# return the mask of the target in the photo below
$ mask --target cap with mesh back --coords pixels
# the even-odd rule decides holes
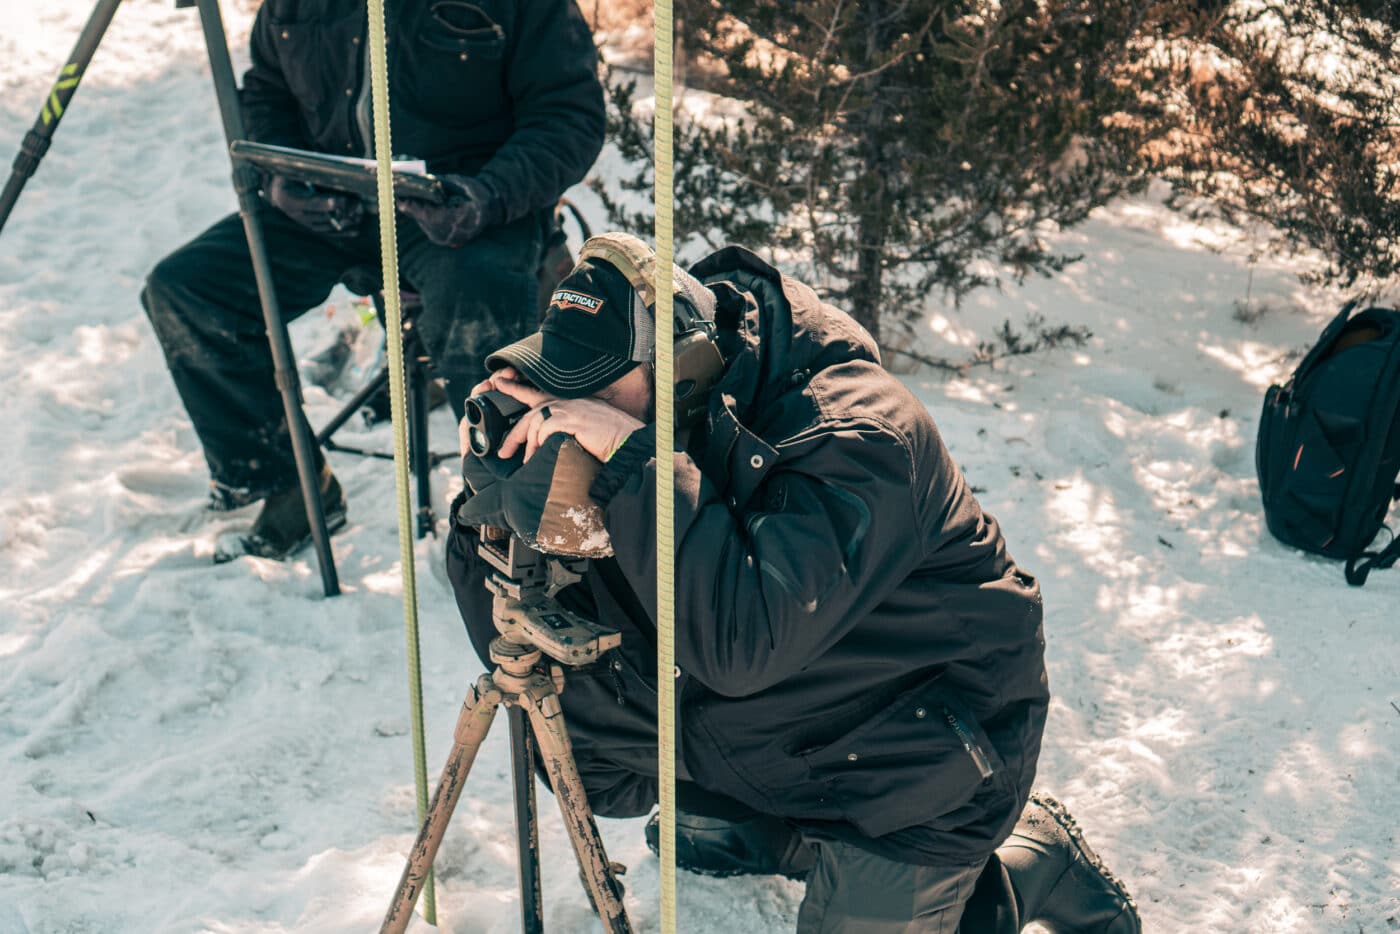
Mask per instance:
[[[564,399],[590,396],[632,370],[637,364],[653,361],[655,350],[654,312],[643,295],[620,270],[604,258],[592,257],[582,260],[555,289],[539,331],[489,355],[485,363],[491,372],[510,365],[539,388]],[[688,300],[703,320],[713,320],[713,293],[678,266],[672,269],[678,297]]]

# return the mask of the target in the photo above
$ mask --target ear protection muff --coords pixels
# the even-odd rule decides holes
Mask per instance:
[[[706,287],[679,267],[674,267],[672,281],[673,290],[674,423],[677,428],[689,427],[704,419],[710,394],[724,370],[723,356],[715,342],[714,297]],[[578,260],[597,259],[607,262],[624,275],[654,317],[656,306],[655,274],[656,255],[640,238],[624,233],[612,232],[590,238],[580,250]]]
[[[700,328],[675,336],[673,347],[674,405],[675,424],[679,428],[689,427],[703,420],[707,411],[710,395],[724,370],[723,357],[711,334]],[[677,296],[676,303],[681,304],[684,300]]]

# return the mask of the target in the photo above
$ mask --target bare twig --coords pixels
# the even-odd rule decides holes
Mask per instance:
[[[897,348],[882,348],[885,352],[906,357],[933,368],[960,375],[965,374],[970,364],[958,364],[944,358],[929,357],[915,352]]]

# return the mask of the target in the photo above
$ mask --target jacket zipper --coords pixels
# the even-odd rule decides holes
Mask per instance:
[[[620,673],[622,666],[622,662],[619,657],[615,657],[608,662],[608,667],[614,686],[617,703],[621,706],[625,706],[626,702],[624,688]]]
[[[992,777],[994,771],[985,753],[977,743],[971,732],[956,714],[949,708],[945,706],[943,712],[945,720],[957,736],[979,772],[983,780]]]
[[[657,690],[641,676],[640,672],[636,671],[619,652],[614,657],[610,667],[616,680],[620,703],[622,702],[623,690],[619,673],[625,669],[634,676],[641,685],[651,696],[657,697]]]

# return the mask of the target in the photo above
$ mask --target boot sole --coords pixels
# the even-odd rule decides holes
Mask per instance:
[[[1030,799],[1046,810],[1066,834],[1075,848],[1095,872],[1099,874],[1125,902],[1125,907],[1118,917],[1125,913],[1131,913],[1133,917],[1138,919],[1140,931],[1140,918],[1135,901],[1126,889],[1123,883],[1112,873],[1097,854],[1087,843],[1075,820],[1064,805],[1056,799],[1046,794],[1033,792]]]
[[[280,561],[293,557],[312,543],[314,537],[310,533],[287,549],[279,553],[254,550],[253,539],[246,537],[241,540],[245,550],[240,553],[215,553],[214,564],[223,564],[244,556],[258,557]],[[333,534],[343,528],[347,523],[347,511],[342,507],[339,511],[325,514],[327,534]]]
[[[337,512],[325,515],[326,527],[328,536],[342,529],[347,523],[347,511],[343,508]],[[313,542],[314,538],[310,533],[291,548],[275,559],[284,560],[297,554],[306,548]]]

